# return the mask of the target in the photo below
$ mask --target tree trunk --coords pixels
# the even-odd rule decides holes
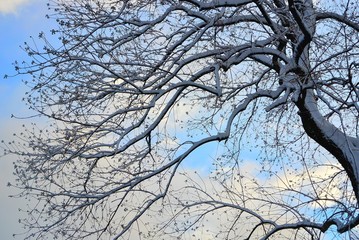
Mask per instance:
[[[347,133],[343,132],[336,127],[323,117],[319,111],[314,95],[313,90],[304,90],[302,95],[296,103],[299,110],[298,114],[300,115],[304,129],[308,135],[310,137],[327,150],[337,159],[344,168],[349,177],[350,180],[357,199],[359,202],[359,140],[356,138],[348,136]]]

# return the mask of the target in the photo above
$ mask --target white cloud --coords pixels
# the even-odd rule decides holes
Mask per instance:
[[[30,2],[32,0],[0,0],[0,13],[8,14],[13,13],[13,14],[16,13],[19,8],[24,5]]]

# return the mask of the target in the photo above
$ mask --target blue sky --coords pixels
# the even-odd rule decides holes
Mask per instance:
[[[22,124],[22,120],[10,118],[11,114],[18,116],[26,116],[27,111],[26,107],[21,101],[26,88],[21,81],[24,76],[11,77],[7,79],[3,79],[4,74],[11,75],[15,73],[12,64],[15,60],[21,61],[27,59],[26,54],[20,49],[20,45],[29,40],[29,36],[37,36],[40,31],[47,32],[51,27],[51,21],[47,20],[45,16],[47,9],[45,0],[0,0],[0,97],[0,140],[6,140],[10,139],[12,135]],[[0,240],[13,239],[11,234],[21,232],[21,225],[17,222],[19,217],[18,208],[23,208],[26,204],[24,200],[20,199],[11,199],[6,196],[16,193],[13,189],[6,187],[7,183],[14,180],[12,173],[13,170],[12,165],[13,159],[10,157],[0,158]],[[206,152],[215,152],[215,146],[211,144],[208,148],[204,148],[193,154],[196,156],[204,156]],[[203,163],[189,161],[184,164],[185,167],[199,168]],[[246,157],[254,157],[246,153]],[[20,237],[14,239],[22,239]],[[210,159],[205,160],[210,162]]]
[[[27,108],[21,100],[27,90],[22,81],[27,76],[15,76],[4,79],[4,75],[14,75],[15,71],[12,64],[16,60],[20,62],[28,59],[27,55],[20,47],[26,41],[31,42],[30,36],[37,37],[39,32],[43,31],[46,33],[52,28],[51,21],[45,18],[47,11],[46,0],[0,0],[0,99],[0,140],[4,140],[7,142],[12,138],[12,134],[17,131],[25,121],[20,119],[11,118],[12,113],[16,116],[27,116],[32,113],[28,112]],[[8,156],[0,158],[0,240],[13,239],[13,233],[22,233],[21,224],[18,223],[18,218],[23,217],[17,209],[26,207],[26,201],[23,199],[9,198],[8,196],[16,193],[16,190],[6,186],[8,182],[14,182],[13,169],[13,157]],[[198,164],[197,161],[186,161],[183,167],[189,167],[200,169],[205,172],[208,169],[201,169],[201,164],[203,168],[203,161],[210,161],[210,158],[203,159],[204,153],[210,149],[199,150],[194,154],[197,156],[202,156]],[[14,239],[22,239],[20,235]]]
[[[0,0],[0,95],[0,139],[7,141],[11,137],[12,132],[16,131],[21,124],[21,120],[13,119],[10,118],[11,114],[19,116],[24,115],[26,108],[21,101],[21,99],[26,89],[21,82],[22,76],[3,79],[4,74],[13,75],[14,71],[12,64],[15,60],[21,61],[27,58],[26,54],[19,47],[24,42],[29,40],[29,36],[36,36],[40,31],[50,29],[50,21],[45,19],[46,5],[46,1],[42,0]],[[14,177],[12,175],[13,170],[12,165],[13,158],[9,157],[4,157],[0,159],[0,239],[12,239],[13,232],[21,232],[21,226],[17,222],[20,215],[17,210],[25,205],[25,201],[18,199],[11,199],[6,196],[14,193],[13,189],[6,187],[7,183],[13,181]],[[20,237],[14,239],[22,239]]]
[[[12,114],[19,117],[31,115],[24,104],[21,100],[27,90],[22,81],[26,79],[26,76],[14,76],[15,72],[13,65],[14,61],[18,61],[29,60],[26,54],[20,47],[25,42],[31,42],[30,36],[37,37],[39,32],[44,31],[46,34],[52,27],[52,22],[44,17],[47,12],[46,0],[0,0],[0,105],[0,140],[10,141],[13,133],[19,130],[24,122],[30,122],[15,118],[11,118]],[[6,186],[8,182],[13,182],[15,178],[12,173],[14,157],[8,156],[0,158],[0,240],[13,239],[13,233],[22,233],[21,224],[17,223],[19,218],[24,217],[18,210],[20,208],[25,208],[27,203],[24,199],[9,198],[8,196],[16,193],[16,190]],[[203,160],[207,162],[211,160],[208,156],[208,150],[211,154],[216,152],[215,148],[211,150],[207,148],[196,151],[195,156],[201,156],[200,161],[186,161],[183,167],[191,167],[203,171],[208,171],[208,168],[200,169],[209,164],[203,164]],[[5,75],[13,76],[4,79]],[[22,239],[20,235],[14,239]],[[206,156],[204,160],[202,156]]]

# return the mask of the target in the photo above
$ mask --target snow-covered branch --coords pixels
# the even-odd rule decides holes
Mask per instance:
[[[340,7],[326,1],[282,0],[147,0],[70,1],[53,0],[49,6],[59,25],[51,34],[55,34],[60,42],[54,43],[42,32],[36,45],[26,43],[24,47],[30,58],[29,63],[14,63],[19,74],[27,74],[29,90],[24,99],[29,108],[38,113],[43,124],[25,124],[22,133],[14,135],[15,140],[2,142],[7,154],[16,154],[20,160],[14,165],[21,196],[35,197],[41,206],[30,209],[30,218],[24,222],[29,231],[28,238],[64,238],[68,239],[107,238],[132,238],[134,233],[148,239],[196,236],[207,233],[209,239],[236,239],[240,236],[256,239],[285,235],[293,231],[304,239],[323,234],[336,224],[338,233],[353,232],[358,223],[359,175],[359,116],[358,62],[359,46],[358,3],[347,0]],[[214,212],[219,214],[217,220],[210,218]]]

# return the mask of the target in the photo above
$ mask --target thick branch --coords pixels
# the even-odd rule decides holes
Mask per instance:
[[[182,2],[187,2],[192,4],[196,6],[201,10],[205,10],[214,9],[221,7],[237,7],[252,3],[254,1],[252,0],[240,0],[242,1],[234,0],[229,0],[219,1],[215,0],[211,2],[206,2],[195,0],[182,0]]]
[[[312,90],[306,90],[296,103],[305,130],[309,137],[310,137],[332,154],[341,163],[349,177],[357,199],[359,199],[359,184],[357,162],[359,158],[358,151],[359,153],[359,143],[358,139],[348,136],[324,118],[320,113]]]
[[[346,17],[347,16],[336,14],[337,13],[325,12],[318,12],[320,13],[316,13],[316,20],[332,19],[345,24],[348,26],[349,26],[357,31],[359,31],[359,25],[358,23],[351,20]]]

